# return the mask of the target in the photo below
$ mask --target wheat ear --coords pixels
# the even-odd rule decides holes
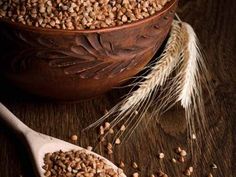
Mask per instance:
[[[140,110],[145,103],[148,104],[150,103],[151,96],[153,92],[156,92],[158,87],[164,85],[168,77],[174,69],[175,69],[182,58],[181,55],[183,46],[185,42],[185,36],[187,35],[182,34],[183,32],[182,26],[180,22],[174,21],[171,28],[170,35],[164,50],[160,57],[156,59],[155,65],[149,68],[150,72],[147,76],[144,76],[144,81],[140,83],[137,90],[127,95],[125,99],[119,103],[114,107],[105,115],[97,121],[85,129],[97,126],[103,122],[106,119],[110,117],[115,117],[112,122],[113,127],[122,120],[125,119],[129,120],[133,117],[135,110]],[[142,111],[143,114],[146,111]]]
[[[186,45],[186,49],[184,53],[183,52],[183,57],[187,64],[185,68],[185,73],[183,77],[183,83],[181,92],[178,100],[181,101],[181,105],[186,109],[190,107],[192,103],[192,98],[196,93],[198,88],[196,87],[197,81],[198,71],[198,67],[201,61],[201,55],[199,51],[198,45],[195,32],[189,24],[183,22],[182,24],[186,29],[188,33],[188,42]]]
[[[175,105],[178,101],[185,110],[185,116],[187,124],[187,128],[189,137],[196,133],[195,124],[201,128],[201,133],[206,133],[205,125],[206,125],[205,121],[206,119],[204,103],[203,96],[203,87],[205,87],[211,97],[211,90],[210,85],[207,81],[207,77],[208,73],[206,66],[205,60],[201,53],[198,40],[196,35],[192,27],[188,23],[182,22],[177,24],[181,27],[181,32],[179,32],[179,36],[181,33],[182,43],[180,51],[180,58],[174,67],[175,71],[175,75],[172,76],[165,85],[158,85],[158,87],[162,89],[157,96],[154,92],[153,94],[147,93],[146,98],[147,98],[151,95],[152,99],[146,100],[147,102],[151,101],[141,109],[146,110],[152,104],[154,108],[152,113],[150,117],[158,118],[164,112]],[[142,118],[142,114],[135,118],[135,123],[130,121],[131,127],[126,134],[125,138],[130,136]],[[193,154],[193,147],[192,140],[190,137],[191,153]],[[149,75],[150,77],[145,77],[146,81],[150,81],[153,76]],[[154,103],[154,96],[156,101]]]
[[[193,29],[189,24],[182,22],[174,21],[171,30],[170,35],[164,50],[160,57],[155,60],[153,65],[149,66],[149,73],[145,76],[143,76],[143,81],[134,84],[138,85],[138,89],[128,94],[127,97],[115,106],[105,115],[97,121],[89,126],[88,128],[94,127],[100,125],[106,118],[113,118],[111,125],[114,126],[123,120],[128,127],[124,139],[130,135],[138,125],[141,120],[150,107],[151,106],[155,107],[153,113],[153,117],[159,117],[164,112],[175,105],[179,101],[185,110],[185,115],[188,127],[189,134],[192,135],[195,130],[195,122],[202,127],[204,131],[204,124],[205,116],[204,103],[202,93],[203,84],[202,80],[207,81],[206,77],[207,71],[205,63],[198,46],[198,41],[195,33]],[[116,135],[121,137],[121,132]]]
[[[202,128],[200,132],[205,133],[206,129],[205,128],[206,123],[205,122],[206,118],[205,111],[203,96],[203,87],[205,87],[211,97],[209,82],[207,84],[207,78],[208,72],[206,66],[205,60],[200,51],[199,42],[195,33],[192,27],[188,24],[183,22],[183,26],[187,31],[188,37],[188,41],[186,44],[185,48],[183,55],[184,65],[181,71],[183,75],[179,92],[178,100],[181,104],[185,111],[185,115],[188,126],[187,125],[190,136],[195,133],[195,124]],[[191,147],[193,153],[192,141],[191,142]]]

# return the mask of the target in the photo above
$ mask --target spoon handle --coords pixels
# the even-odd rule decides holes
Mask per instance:
[[[0,102],[0,118],[14,130],[19,133],[22,133],[23,134],[30,130],[32,130],[22,122],[11,112]]]

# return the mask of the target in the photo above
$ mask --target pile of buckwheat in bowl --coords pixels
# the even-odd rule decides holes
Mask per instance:
[[[0,19],[2,18],[23,24],[31,26],[47,28],[64,29],[74,30],[77,29],[79,30],[84,29],[97,29],[101,28],[117,26],[129,23],[146,18],[153,15],[157,12],[161,10],[167,2],[172,0],[0,0]]]

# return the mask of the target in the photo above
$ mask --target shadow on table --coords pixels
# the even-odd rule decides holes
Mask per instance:
[[[20,177],[34,177],[35,175],[33,168],[34,168],[31,162],[30,156],[28,155],[29,153],[26,145],[21,142],[18,138],[16,134],[9,130],[7,126],[0,121],[0,131],[1,147],[2,151],[0,152],[11,152],[4,154],[0,154],[2,161],[4,158],[4,164],[6,171],[8,171],[11,166],[15,168],[8,172],[4,173],[6,174],[14,174],[18,173]],[[20,164],[20,168],[16,168],[16,164]],[[17,172],[15,171],[13,170],[17,170]],[[10,143],[5,143],[8,142]]]

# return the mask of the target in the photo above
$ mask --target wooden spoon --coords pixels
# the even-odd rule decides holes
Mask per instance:
[[[0,102],[0,116],[12,129],[16,131],[16,133],[22,136],[26,141],[29,146],[29,149],[31,153],[33,158],[32,159],[34,163],[36,172],[38,176],[43,177],[44,177],[45,170],[41,167],[44,165],[44,160],[43,160],[46,153],[50,153],[62,150],[63,151],[78,150],[82,150],[86,153],[94,155],[99,158],[104,160],[104,162],[116,171],[118,172],[118,167],[116,166],[111,162],[105,158],[95,153],[78,146],[74,145],[58,139],[39,133],[31,129],[22,122],[12,113]],[[121,177],[125,177],[127,176],[123,173],[118,176]]]

